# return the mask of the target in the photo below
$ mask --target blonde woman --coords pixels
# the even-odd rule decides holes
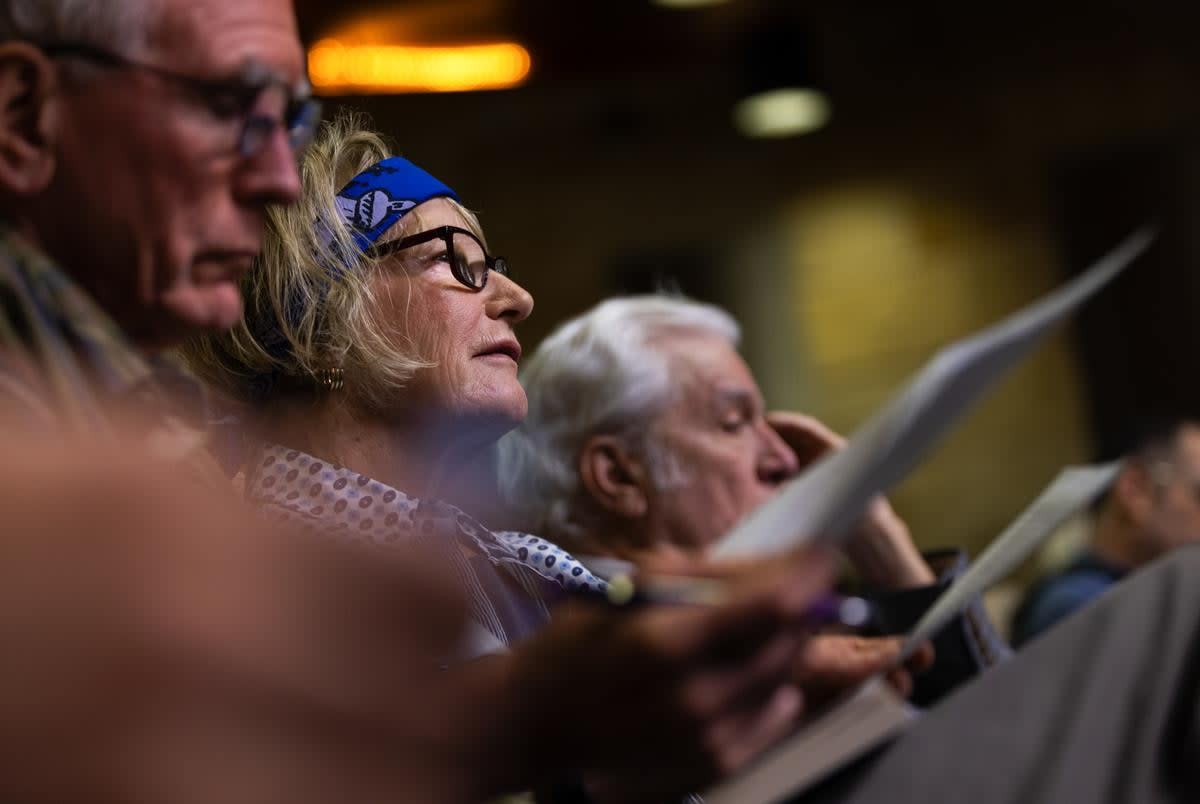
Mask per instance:
[[[348,116],[330,123],[303,163],[304,197],[297,207],[273,210],[262,259],[246,280],[246,319],[229,334],[195,340],[184,352],[201,377],[250,405],[264,439],[245,454],[247,497],[281,517],[308,524],[321,531],[379,546],[419,539],[440,547],[470,591],[477,629],[466,649],[471,655],[496,650],[542,625],[549,615],[544,596],[551,589],[603,589],[603,582],[555,545],[525,534],[495,533],[444,499],[470,500],[472,491],[456,481],[478,476],[472,469],[487,448],[524,418],[527,402],[516,373],[521,347],[514,328],[531,313],[533,298],[509,276],[504,258],[490,256],[477,217],[459,202],[453,190],[412,163],[392,155],[385,141]]]

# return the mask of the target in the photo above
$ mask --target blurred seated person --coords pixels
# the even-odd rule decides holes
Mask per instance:
[[[351,114],[325,125],[302,162],[304,190],[297,207],[271,210],[264,251],[244,282],[246,318],[229,333],[194,339],[184,351],[197,373],[239,403],[253,437],[245,447],[245,496],[272,516],[324,536],[374,547],[382,556],[420,543],[452,572],[468,601],[473,631],[450,663],[454,676],[498,690],[493,707],[513,729],[565,701],[594,701],[581,728],[556,723],[554,740],[529,740],[562,758],[545,768],[616,772],[639,787],[683,792],[738,765],[790,729],[802,709],[797,685],[846,688],[892,665],[899,641],[822,637],[812,649],[799,617],[783,618],[775,596],[751,612],[735,606],[584,615],[571,606],[551,622],[550,607],[565,597],[598,594],[606,584],[555,543],[528,534],[492,530],[469,513],[475,494],[472,469],[526,413],[526,397],[516,375],[521,349],[514,329],[532,311],[532,297],[509,276],[504,259],[490,255],[479,222],[447,185],[401,157]],[[718,671],[726,673],[718,697],[678,695]],[[811,580],[797,589],[808,600],[828,586]],[[635,723],[638,741],[616,732]],[[902,672],[893,677],[902,690],[909,683]],[[737,642],[732,657],[716,648]]]
[[[1132,571],[1181,546],[1200,542],[1200,424],[1191,419],[1174,418],[1151,422],[1143,427],[1112,486],[1096,507],[1093,527],[1085,547],[1066,567],[1035,582],[1013,617],[1012,635],[1014,644],[1020,646],[1095,599]]]
[[[736,348],[741,334],[737,322],[719,307],[665,295],[646,295],[607,300],[553,331],[524,365],[521,374],[529,400],[529,414],[519,428],[500,441],[498,475],[503,494],[513,509],[513,521],[560,543],[576,555],[612,557],[651,567],[685,567],[703,557],[735,524],[826,451],[841,448],[842,439],[813,418],[793,413],[767,413],[760,388]],[[915,547],[905,525],[882,497],[873,503],[846,551],[862,582],[881,602],[892,633],[906,631],[949,581],[963,559],[953,555],[940,581]],[[938,647],[940,672],[927,678],[926,701],[1009,653],[977,604]]]

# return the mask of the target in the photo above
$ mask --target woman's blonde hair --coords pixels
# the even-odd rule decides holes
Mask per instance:
[[[301,162],[302,197],[294,206],[269,210],[262,254],[241,284],[246,314],[230,332],[193,338],[181,350],[193,371],[222,391],[247,402],[262,403],[286,393],[315,387],[318,373],[331,368],[343,369],[347,387],[358,401],[375,410],[385,409],[418,370],[434,365],[418,354],[413,339],[379,317],[372,279],[385,259],[364,255],[355,244],[336,206],[335,195],[357,174],[395,153],[385,138],[370,129],[363,115],[345,112],[324,124]],[[402,218],[378,240],[381,244],[421,229],[420,207]],[[452,199],[446,199],[462,216],[468,228],[483,240],[477,217]]]

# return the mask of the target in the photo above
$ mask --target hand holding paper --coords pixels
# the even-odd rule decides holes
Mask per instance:
[[[934,583],[936,578],[912,541],[907,525],[895,512],[886,498],[880,495],[869,502],[863,515],[857,519],[844,544],[844,552],[862,580],[870,586],[880,589],[922,586]],[[802,470],[827,455],[843,448],[846,442],[844,438],[813,417],[791,411],[777,411],[766,414],[768,423],[795,453]]]

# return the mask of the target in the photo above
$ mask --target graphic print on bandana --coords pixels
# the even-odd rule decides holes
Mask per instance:
[[[366,252],[394,224],[415,207],[433,198],[446,197],[457,200],[457,196],[452,189],[419,167],[401,157],[388,157],[354,176],[336,196],[338,215],[350,229],[353,240],[361,251]],[[327,244],[334,239],[331,232],[325,239]]]
[[[416,202],[409,199],[393,199],[384,189],[369,189],[356,199],[340,194],[336,200],[342,217],[356,230],[356,240],[360,233],[368,243],[373,243],[382,231],[375,231],[380,228],[385,229],[409,210],[416,206]]]

